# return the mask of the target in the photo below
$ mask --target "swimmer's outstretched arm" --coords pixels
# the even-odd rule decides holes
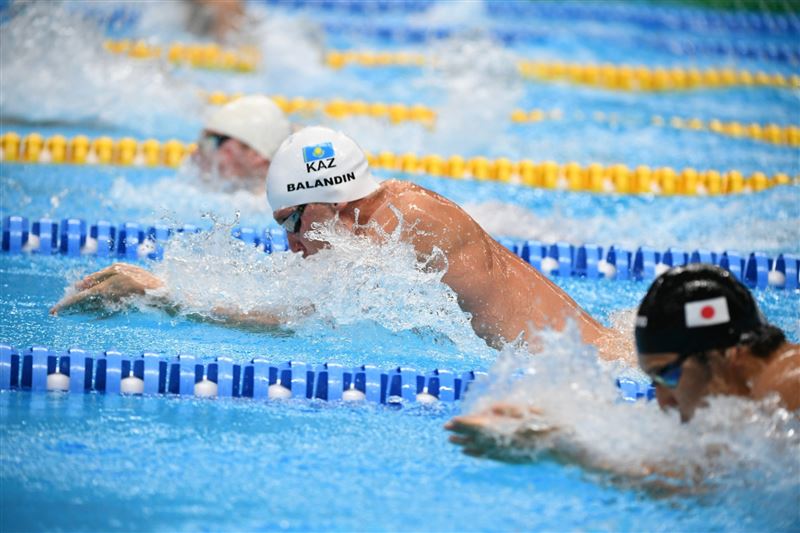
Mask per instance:
[[[50,314],[56,315],[63,310],[71,308],[91,306],[102,306],[110,302],[115,303],[133,296],[144,296],[148,304],[163,309],[169,313],[174,314],[180,311],[179,306],[168,298],[164,282],[148,271],[140,267],[124,263],[117,263],[90,275],[73,285],[76,291],[67,295],[50,309]],[[233,326],[256,327],[273,327],[282,325],[284,321],[280,315],[259,310],[245,311],[229,307],[216,307],[211,310],[211,316],[188,315],[192,318],[206,319],[211,318],[218,322]],[[300,313],[307,314],[313,313],[313,307],[302,308]]]
[[[475,457],[483,457],[509,463],[531,462],[541,451],[562,462],[575,464],[587,470],[613,474],[624,478],[616,480],[632,482],[649,489],[668,492],[683,492],[702,483],[702,472],[688,472],[675,465],[641,465],[637,467],[625,468],[622,463],[611,463],[595,456],[570,440],[569,431],[546,422],[541,411],[533,407],[499,403],[480,413],[454,417],[443,427],[453,433],[449,438],[450,442],[462,447],[463,453]],[[666,480],[678,481],[677,485]],[[687,487],[686,481],[693,482]]]

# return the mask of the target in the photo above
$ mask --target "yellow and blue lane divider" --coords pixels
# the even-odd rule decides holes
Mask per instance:
[[[62,135],[56,135],[46,138],[37,133],[31,133],[22,137],[15,132],[7,132],[0,137],[0,161],[5,162],[84,165],[92,164],[178,167],[187,155],[196,149],[196,144],[183,142],[173,139],[162,142],[155,139],[138,140],[130,137],[116,139],[106,136],[91,139],[83,134],[68,138]]]
[[[393,124],[405,122],[417,122],[430,127],[434,126],[437,116],[436,111],[429,106],[421,104],[413,104],[377,102],[368,102],[361,100],[347,100],[339,98],[324,100],[315,98],[293,97],[287,97],[283,95],[272,95],[268,96],[287,114],[313,115],[322,113],[334,119],[340,119],[351,116],[368,116],[376,119],[387,120]],[[223,105],[244,95],[240,93],[227,94],[221,91],[213,91],[206,95],[207,101],[213,105]]]
[[[703,119],[696,117],[682,117],[678,116],[664,117],[660,115],[654,115],[650,117],[649,124],[659,127],[668,127],[680,130],[690,130],[715,134],[737,138],[743,138],[778,145],[782,145],[795,148],[800,147],[800,124],[782,125],[774,122],[766,123],[746,122],[734,120],[723,120],[716,118]],[[564,118],[564,113],[559,109],[546,110],[537,108],[528,110],[517,108],[511,114],[511,121],[517,124],[534,123],[549,120],[560,120]],[[614,124],[637,122],[619,113],[606,113],[597,111],[588,114],[572,112],[570,119],[589,119],[596,122]]]
[[[73,393],[85,393],[151,395],[173,395],[199,398],[248,398],[258,401],[299,399],[341,402],[366,402],[389,405],[452,403],[461,400],[472,386],[481,386],[488,376],[486,372],[478,370],[459,372],[438,368],[427,372],[404,366],[384,369],[368,364],[352,367],[330,362],[315,365],[300,361],[275,363],[263,358],[254,358],[245,363],[237,363],[230,357],[218,354],[212,362],[204,363],[193,355],[183,354],[168,358],[153,350],[134,355],[111,349],[96,353],[80,348],[57,351],[44,346],[33,346],[19,350],[9,344],[0,344],[0,390],[20,390],[34,392],[59,391]],[[649,400],[655,397],[653,384],[621,376],[616,381],[621,402],[634,402],[641,399]]]
[[[574,245],[566,242],[547,243],[535,240],[517,240],[500,237],[497,241],[535,268],[550,276],[621,280],[652,280],[670,267],[700,262],[719,265],[751,288],[796,290],[800,285],[798,278],[800,256],[787,253],[772,257],[760,252],[742,254],[737,251],[686,250],[676,247],[660,250],[647,246],[640,246],[633,250],[617,246],[604,247],[591,244]],[[26,253],[41,255],[58,254],[69,257],[92,256],[130,260],[150,259],[157,260],[162,258],[165,243],[176,234],[202,232],[202,228],[192,225],[173,227],[162,224],[152,225],[134,222],[117,224],[104,220],[91,223],[79,218],[56,220],[45,218],[30,221],[26,217],[11,215],[3,218],[2,235],[2,251],[13,254]],[[287,233],[281,228],[257,228],[249,226],[239,226],[232,229],[232,236],[267,253],[288,251]]]
[[[549,81],[563,81],[615,90],[630,91],[668,91],[743,86],[762,86],[796,89],[800,88],[800,75],[795,74],[787,75],[778,72],[770,73],[763,71],[737,70],[727,67],[698,69],[694,67],[656,67],[606,63],[572,63],[561,61],[542,61],[522,60],[517,63],[521,77]],[[364,67],[419,67],[432,63],[433,59],[424,54],[407,52],[376,52],[365,50],[332,50],[326,54],[326,63],[330,68],[339,69],[352,65]]]
[[[757,192],[776,186],[800,182],[800,177],[779,173],[770,176],[758,170],[746,177],[736,169],[723,172],[715,170],[700,171],[690,167],[679,169],[668,167],[652,168],[644,164],[631,168],[623,164],[605,165],[594,163],[585,166],[574,162],[560,164],[553,161],[512,160],[505,158],[490,159],[482,156],[467,158],[456,154],[446,158],[437,154],[417,155],[413,153],[399,154],[387,151],[367,154],[369,164],[376,169],[459,179],[472,179],[480,181],[495,181],[541,188],[602,193],[680,195],[712,195]],[[0,162],[66,164],[91,164],[177,167],[197,146],[193,143],[185,143],[173,139],[162,143],[154,139],[141,141],[128,137],[116,140],[105,136],[93,139],[80,135],[68,139],[60,134],[46,139],[36,132],[22,137],[14,132],[6,132],[0,139]]]
[[[164,59],[173,64],[195,68],[242,72],[252,72],[258,69],[261,59],[260,52],[254,47],[224,48],[215,43],[181,43],[177,42],[164,46],[149,43],[142,40],[137,41],[125,40],[107,40],[104,44],[105,49],[114,54],[123,54],[136,59]]]

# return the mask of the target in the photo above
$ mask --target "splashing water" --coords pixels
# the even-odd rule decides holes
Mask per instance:
[[[511,151],[510,144],[514,142],[506,132],[506,123],[498,118],[509,116],[515,104],[523,94],[523,85],[517,71],[517,59],[516,54],[479,35],[465,35],[437,43],[432,49],[433,64],[426,72],[421,85],[446,92],[445,101],[439,109],[435,135],[430,141],[428,149],[445,153],[483,153],[490,147],[491,154],[506,154]]]
[[[557,428],[556,432],[545,433],[515,455],[534,459],[550,451],[569,457],[580,456],[593,467],[644,481],[661,481],[675,488],[702,489],[725,487],[718,497],[737,499],[755,497],[785,522],[796,521],[796,504],[800,491],[800,417],[779,407],[776,397],[757,402],[735,397],[711,397],[707,408],[699,409],[690,423],[681,424],[676,412],[661,412],[656,402],[623,403],[614,384],[615,377],[624,374],[643,379],[640,371],[598,360],[593,349],[581,343],[577,328],[572,324],[562,332],[543,332],[544,350],[540,355],[532,355],[521,347],[506,346],[489,372],[489,380],[471,390],[464,403],[464,412],[480,414],[496,404],[505,403],[538,409],[543,414],[527,416],[521,424],[540,430]],[[499,442],[508,444],[521,423],[498,420],[495,430]],[[672,472],[668,478],[654,479],[649,471]]]
[[[110,53],[103,49],[103,35],[98,27],[68,10],[60,3],[43,1],[17,4],[16,15],[4,24],[0,37],[0,62],[3,66],[4,79],[15,80],[13,84],[4,84],[0,97],[0,112],[4,117],[30,121],[91,122],[132,128],[146,135],[177,135],[189,128],[197,128],[201,108],[199,93],[192,87],[181,83],[171,77],[163,64],[155,61],[139,61]]]
[[[444,271],[431,271],[427,263],[419,261],[412,246],[399,240],[399,232],[385,236],[385,242],[379,244],[345,230],[335,221],[313,227],[307,234],[308,238],[329,243],[329,248],[305,259],[298,254],[285,253],[269,255],[230,237],[230,227],[220,223],[208,234],[188,235],[169,241],[163,262],[155,266],[155,273],[166,282],[172,299],[177,302],[185,313],[213,317],[214,307],[235,308],[243,312],[268,313],[279,316],[282,323],[294,329],[298,335],[312,337],[320,334],[320,330],[372,321],[390,332],[410,331],[429,332],[448,337],[462,353],[478,354],[485,360],[491,351],[473,332],[468,315],[459,308],[456,295],[441,281]]]
[[[217,176],[205,176],[194,167],[190,162],[180,168],[176,176],[165,177],[149,184],[133,183],[124,177],[120,177],[115,180],[108,194],[110,200],[114,205],[130,210],[141,210],[149,212],[157,218],[168,218],[177,221],[195,223],[199,213],[207,213],[219,218],[233,217],[238,213],[245,224],[253,226],[267,226],[272,220],[272,211],[266,200],[262,182],[252,188]]]

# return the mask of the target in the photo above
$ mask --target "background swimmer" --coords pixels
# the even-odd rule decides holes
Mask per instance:
[[[274,218],[286,229],[291,250],[307,257],[327,247],[327,243],[309,237],[307,232],[316,225],[335,219],[341,228],[377,241],[394,232],[400,232],[403,240],[413,245],[421,261],[432,269],[447,269],[442,280],[456,292],[460,308],[472,315],[472,327],[476,333],[494,348],[521,337],[537,347],[536,331],[544,328],[563,329],[569,319],[576,321],[584,342],[597,346],[605,358],[619,357],[619,335],[601,325],[584,311],[563,291],[539,272],[498,243],[458,206],[441,196],[412,183],[393,180],[378,183],[371,175],[364,152],[353,140],[341,133],[322,127],[308,127],[294,134],[284,141],[270,165],[267,187]],[[75,286],[79,292],[65,298],[51,309],[52,314],[86,300],[114,300],[164,287],[163,283],[147,271],[131,265],[118,264],[90,276]],[[274,316],[218,310],[231,322],[273,326],[279,320]]]
[[[205,178],[224,180],[227,184],[236,188],[244,188],[256,193],[263,193],[265,178],[270,166],[270,161],[283,140],[291,134],[291,126],[283,111],[270,99],[265,96],[255,95],[242,97],[227,104],[215,111],[204,125],[193,160]]]
[[[706,407],[710,396],[734,396],[753,400],[776,399],[775,407],[797,412],[800,407],[800,346],[788,343],[782,331],[764,321],[750,292],[728,272],[713,265],[694,264],[671,269],[654,282],[639,307],[636,324],[636,339],[640,368],[654,380],[659,405],[665,410],[678,409],[682,423],[690,422],[698,408]],[[549,423],[545,412],[531,406],[501,403],[479,413],[456,417],[444,427],[454,433],[449,440],[462,447],[465,454],[504,460],[519,460],[525,450],[535,449],[541,441],[557,442],[556,451],[587,468],[609,468],[608,464],[596,464],[590,454],[577,452],[582,447],[570,441],[570,430]],[[671,476],[674,472],[663,466],[652,468],[653,472]]]
[[[219,42],[224,42],[237,39],[247,20],[247,16],[244,3],[240,0],[188,0],[189,9],[187,26],[190,31],[199,35],[213,38]]]

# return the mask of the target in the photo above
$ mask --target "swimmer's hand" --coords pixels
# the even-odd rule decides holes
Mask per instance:
[[[144,295],[149,291],[165,287],[163,282],[151,273],[144,269],[133,265],[122,263],[117,263],[104,269],[89,275],[74,285],[75,292],[64,297],[50,309],[50,315],[56,315],[62,310],[78,306],[84,306],[88,305],[99,306],[112,302],[116,303],[125,298],[137,295]]]
[[[486,411],[476,414],[455,417],[443,426],[454,434],[449,437],[450,442],[462,447],[462,451],[469,456],[485,457],[508,462],[518,462],[528,460],[540,439],[554,432],[558,429],[544,421],[541,411],[536,408],[509,404],[496,404]]]

